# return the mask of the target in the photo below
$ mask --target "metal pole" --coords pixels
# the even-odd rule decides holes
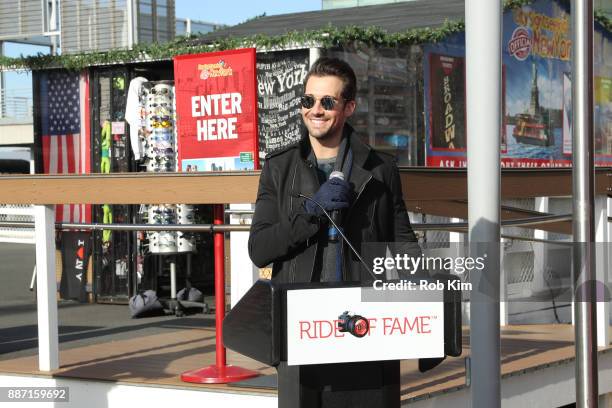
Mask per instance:
[[[595,291],[591,290],[594,285],[594,249],[593,244],[595,240],[594,215],[593,106],[593,5],[592,0],[574,0],[571,4],[573,54],[572,65],[573,157],[573,205],[574,215],[573,228],[574,240],[578,247],[574,257],[576,293],[574,312],[575,326],[576,370],[576,404],[578,408],[594,408],[598,406],[598,386],[596,332],[596,305],[594,297]]]
[[[195,231],[204,233],[225,232],[248,232],[251,226],[248,224],[241,225],[233,224],[229,225],[225,224],[218,225],[204,224],[113,224],[88,223],[56,223],[54,227],[58,230],[68,230],[72,229],[93,230],[138,231]],[[501,226],[525,226],[536,225],[569,221],[573,219],[572,214],[562,214],[558,215],[548,215],[514,219],[501,222]],[[464,230],[468,228],[468,223],[462,222],[453,222],[449,223],[411,223],[413,230],[447,230],[451,231],[456,230]],[[0,221],[0,227],[15,228],[34,228],[34,222],[11,221],[13,222]],[[226,210],[225,213],[246,215],[247,214],[253,214],[253,210],[245,211],[236,211]],[[530,239],[535,242],[561,242],[552,240]]]
[[[50,39],[51,41],[51,45],[50,54],[53,56],[57,55],[57,50],[58,46],[57,44],[58,36],[56,35],[52,35]]]
[[[219,370],[223,370],[226,365],[226,350],[222,343],[222,322],[225,316],[225,270],[224,266],[225,261],[224,242],[224,234],[221,232],[215,232],[213,240],[214,242],[214,263],[215,285],[215,304],[216,308],[215,319],[217,339],[216,344],[216,365]],[[224,206],[219,204],[214,206],[213,211],[214,224],[223,224],[224,218]]]
[[[139,43],[139,24],[140,16],[139,18],[140,13],[139,6],[140,2],[136,0],[130,0],[132,3],[132,29],[133,35],[132,39],[133,45],[135,45]]]
[[[171,298],[172,300],[176,300],[177,289],[176,282],[176,263],[174,259],[170,264],[170,270],[171,290]]]
[[[5,110],[6,104],[6,94],[5,79],[4,70],[0,69],[0,119],[7,115]],[[0,40],[0,57],[4,55],[4,42]]]
[[[470,295],[471,394],[473,408],[495,408],[501,406],[500,361],[500,300],[499,296],[500,280],[499,276],[500,244],[500,178],[501,88],[501,31],[502,9],[501,0],[466,0],[466,54],[468,193],[468,215],[470,250],[480,256],[487,255],[487,267],[480,273],[471,275],[473,288]]]
[[[131,50],[134,46],[134,3],[132,0],[128,0],[126,4],[127,8],[127,14],[126,18],[127,28],[127,48]]]

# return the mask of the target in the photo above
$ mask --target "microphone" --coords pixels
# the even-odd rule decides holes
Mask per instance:
[[[340,229],[335,226],[338,224],[342,224],[341,219],[342,221],[342,214],[341,210],[337,209],[332,211],[330,215],[332,220],[334,221],[328,230],[328,238],[330,242],[338,242],[339,238],[338,229]],[[344,181],[346,176],[340,171],[332,171],[329,177],[330,181],[333,178],[337,178]]]
[[[292,192],[291,196],[303,198],[314,203],[322,212],[336,229],[338,233],[347,244],[356,257],[357,257],[361,264],[369,274],[374,280],[378,280],[379,278],[369,267],[345,235],[332,218],[331,216],[320,203],[312,198],[300,193],[296,193]]]

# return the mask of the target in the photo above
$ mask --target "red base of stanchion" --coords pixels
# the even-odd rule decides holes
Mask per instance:
[[[219,367],[215,365],[208,366],[209,367],[188,371],[181,374],[181,380],[185,382],[215,384],[227,383],[240,381],[255,377],[260,375],[260,373],[237,366],[228,365],[223,367]]]

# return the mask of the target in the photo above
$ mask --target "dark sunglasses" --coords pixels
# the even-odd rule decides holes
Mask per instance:
[[[155,167],[153,167],[150,169],[154,172],[162,172],[169,171],[174,169],[174,166],[170,165],[170,163],[165,163],[167,164],[162,164],[162,167],[158,166],[160,165],[155,165]]]
[[[174,218],[172,217],[165,217],[160,215],[156,215],[152,217],[155,222],[155,224],[171,224],[175,222]]]
[[[324,110],[333,110],[335,106],[339,101],[333,97],[326,95],[319,99],[320,103]],[[305,94],[300,98],[300,103],[303,108],[308,109],[312,108],[315,104],[317,99],[313,95]]]
[[[174,149],[170,147],[166,148],[154,147],[152,148],[153,152],[160,154],[164,154],[169,155],[174,153]]]
[[[151,211],[156,214],[163,214],[170,215],[174,213],[174,210],[170,208],[155,208],[155,209]]]
[[[169,88],[167,87],[158,87],[160,88],[155,87],[153,88],[152,88],[150,92],[153,94],[169,94],[170,92]]]
[[[168,165],[172,165],[173,160],[174,159],[170,157],[165,155],[163,156],[155,156],[148,159],[158,163],[161,162]]]
[[[169,103],[167,102],[155,102],[148,104],[152,107],[168,107],[169,105]]]

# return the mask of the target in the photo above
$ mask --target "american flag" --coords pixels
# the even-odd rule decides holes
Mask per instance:
[[[40,87],[40,95],[43,165],[45,174],[85,174],[89,169],[89,130],[88,119],[89,115],[88,102],[88,81],[86,73],[81,73],[62,71],[52,71],[41,74]],[[57,204],[56,209],[56,222],[90,222],[90,206],[82,204]]]

